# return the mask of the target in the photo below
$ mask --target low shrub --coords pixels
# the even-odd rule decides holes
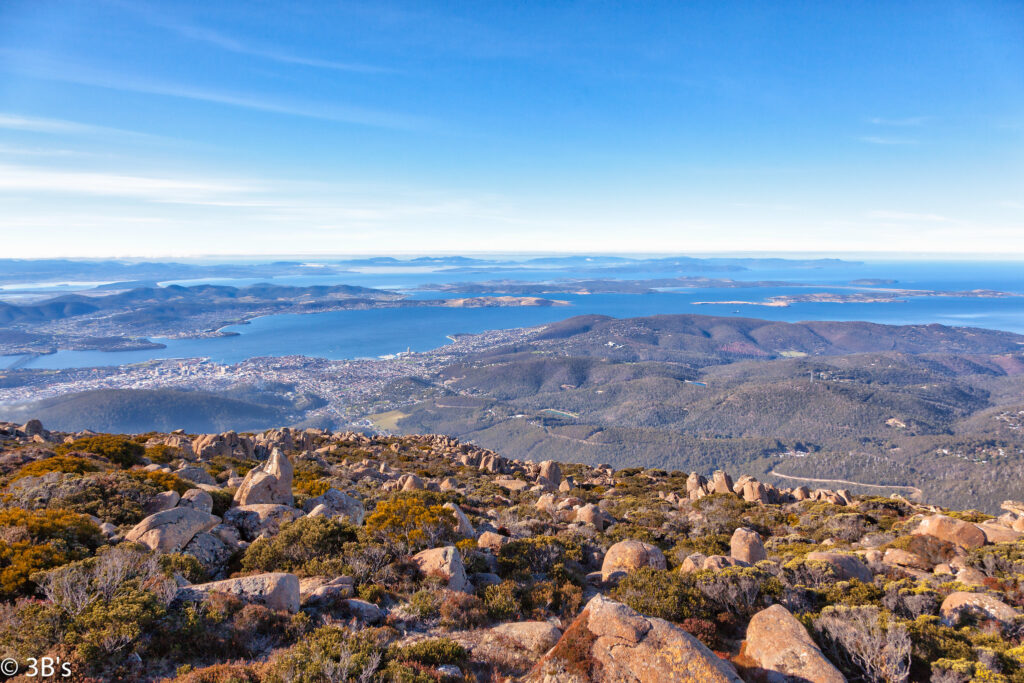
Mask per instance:
[[[687,575],[645,567],[629,574],[623,578],[612,592],[612,597],[642,614],[681,623],[687,619],[709,616],[709,604],[703,593],[697,588],[694,581]]]
[[[257,539],[247,548],[241,560],[242,570],[254,572],[285,571],[309,574],[326,573],[340,573],[344,562],[344,551],[346,544],[353,543],[357,537],[357,532],[353,527],[331,518],[305,516],[282,526],[278,535]]]
[[[517,594],[517,585],[514,581],[506,580],[499,584],[487,586],[484,590],[484,605],[489,616],[493,619],[499,621],[506,621],[518,617],[522,610],[521,602]]]
[[[440,497],[428,492],[402,492],[380,502],[374,511],[365,520],[365,530],[370,537],[396,550],[398,554],[405,554],[420,549],[448,544],[456,540],[456,521],[453,513],[442,506]]]
[[[488,612],[482,600],[476,596],[458,592],[452,592],[441,603],[439,610],[442,626],[449,629],[462,629],[480,626],[488,621]]]
[[[15,508],[0,510],[0,595],[6,599],[32,594],[36,585],[31,576],[36,572],[53,568],[91,555],[105,540],[98,527],[86,516],[62,509],[33,511]]]
[[[95,454],[106,458],[121,467],[126,469],[140,463],[145,451],[144,447],[136,442],[122,436],[104,434],[76,440],[69,444],[63,444],[55,448],[59,456],[77,451]]]
[[[35,461],[21,467],[12,478],[12,481],[32,476],[40,476],[52,472],[80,474],[99,471],[101,468],[95,461],[75,455],[57,455]]]

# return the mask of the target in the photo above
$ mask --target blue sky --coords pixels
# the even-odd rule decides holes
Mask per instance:
[[[586,251],[692,252],[757,251],[981,253],[1024,256],[1024,2],[474,2],[458,3],[64,0],[0,1],[0,229],[5,256],[144,256],[228,254]]]

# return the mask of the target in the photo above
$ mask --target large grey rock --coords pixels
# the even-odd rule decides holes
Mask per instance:
[[[224,522],[236,527],[245,540],[253,540],[264,534],[274,535],[279,532],[281,526],[302,516],[304,512],[291,506],[275,504],[256,504],[231,508],[225,513]]]
[[[179,589],[178,598],[187,601],[202,600],[205,596],[215,592],[232,594],[248,602],[264,605],[270,609],[297,612],[300,606],[300,594],[299,581],[295,575],[287,573],[268,573],[188,586]]]
[[[458,505],[450,502],[446,502],[443,507],[453,512],[456,522],[456,531],[462,536],[466,538],[471,538],[475,537],[475,530],[468,518]]]
[[[845,678],[823,654],[798,620],[782,605],[773,605],[753,616],[748,624],[743,653],[757,664],[767,675],[763,677],[770,683],[787,683],[792,680],[810,683],[845,683]]]
[[[303,508],[312,514],[313,510],[320,506],[324,508],[317,514],[334,518],[343,518],[351,524],[358,526],[362,524],[365,517],[365,509],[361,501],[337,489],[332,488],[320,496],[310,499],[304,503]]]
[[[292,506],[294,502],[292,491],[293,469],[292,465],[286,456],[278,449],[274,449],[269,459],[259,467],[254,468],[247,473],[233,498],[236,505],[243,506],[258,504],[276,504]]]
[[[767,559],[765,549],[759,534],[751,529],[742,527],[736,529],[730,541],[730,557],[749,564],[755,564],[760,561]]]
[[[152,515],[167,510],[172,509],[178,505],[181,497],[176,491],[164,491],[153,496],[143,507],[143,511],[148,515]]]
[[[210,493],[202,489],[195,488],[187,490],[182,496],[178,505],[181,507],[189,507],[207,513],[212,513],[213,505],[213,499]]]
[[[661,550],[650,544],[635,540],[626,540],[613,544],[604,557],[601,569],[603,580],[608,580],[631,572],[644,567],[651,567],[657,569],[665,569],[667,565],[665,558]]]
[[[501,624],[492,628],[490,633],[511,641],[523,649],[536,653],[542,653],[546,652],[557,643],[562,634],[561,630],[550,623],[545,621],[528,621]]]
[[[839,578],[843,580],[856,579],[869,584],[873,579],[873,574],[864,562],[857,556],[852,554],[832,552],[813,552],[806,556],[806,560],[824,562],[832,566],[836,571]]]
[[[174,472],[178,477],[192,483],[212,486],[216,486],[218,482],[206,470],[201,467],[195,466],[186,466]]]
[[[523,680],[527,683],[686,683],[697,681],[704,683],[742,683],[732,665],[716,656],[713,652],[680,627],[661,619],[645,617],[626,606],[598,595],[590,601],[552,649],[543,657]]]
[[[151,515],[143,520],[124,536],[127,541],[141,543],[156,551],[165,552],[175,552],[180,550],[195,536],[211,529],[220,523],[220,518],[194,509],[178,507]]]
[[[413,556],[412,560],[418,567],[421,573],[428,576],[438,576],[447,582],[447,587],[451,590],[466,592],[472,592],[473,588],[466,575],[464,565],[458,549],[454,546],[425,550]]]

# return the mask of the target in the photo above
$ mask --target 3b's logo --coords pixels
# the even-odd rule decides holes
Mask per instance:
[[[67,662],[62,662],[60,658],[43,657],[41,658],[30,658],[26,660],[27,665],[24,671],[25,676],[31,678],[37,677],[46,678],[58,676],[64,678],[71,676],[71,665]],[[17,674],[20,667],[15,659],[4,659],[0,665],[0,670],[4,675],[11,676]]]

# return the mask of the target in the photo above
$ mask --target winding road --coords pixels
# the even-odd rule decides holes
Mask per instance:
[[[773,469],[766,474],[789,480],[830,484],[837,484],[890,490],[894,489],[898,489],[910,492],[910,497],[916,500],[920,500],[923,494],[922,490],[914,486],[898,485],[884,485],[872,484],[840,479],[826,479],[794,476],[778,473]]]

